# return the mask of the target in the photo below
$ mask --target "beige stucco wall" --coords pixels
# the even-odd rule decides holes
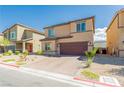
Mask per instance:
[[[120,13],[119,16],[119,26],[124,26],[124,11]]]
[[[55,37],[59,37],[66,36],[70,35],[70,33],[76,32],[76,24],[80,22],[85,22],[86,24],[86,31],[90,31],[93,30],[91,31],[95,30],[93,28],[93,19],[88,19],[84,21],[80,21],[72,22],[68,24],[58,26],[50,28],[46,28],[45,31],[45,36],[48,37],[48,29],[51,29],[55,31]]]
[[[0,35],[0,40],[4,38],[2,37],[4,36]]]
[[[45,38],[45,36],[35,33],[33,33],[33,41],[32,39],[33,43],[32,41],[33,45],[33,52],[37,52],[38,50],[42,50],[42,45],[40,41],[40,40]]]
[[[43,41],[41,42],[43,51],[45,51],[45,45],[46,43],[50,43],[51,49],[50,51],[56,51],[57,47],[56,42],[55,40],[51,40],[47,41]]]
[[[124,50],[124,28],[120,28],[122,29],[119,29],[119,48],[120,50]]]
[[[85,41],[90,42],[90,45],[88,47],[88,51],[92,50],[93,46],[93,39],[94,41],[93,34],[95,34],[91,31],[87,31],[89,32],[81,32],[77,33],[73,33],[70,35],[74,37],[70,38],[60,39],[57,41],[60,43],[75,42],[87,42]]]
[[[117,16],[110,27],[107,32],[107,43],[108,53],[111,54],[112,54],[114,50],[117,51],[116,54],[118,51],[119,40],[119,36],[118,23],[118,16]]]
[[[25,34],[26,36],[26,38],[32,38],[33,37],[33,33],[30,31],[24,31],[22,38],[25,39]]]
[[[87,32],[85,32],[73,33],[71,34],[72,38],[59,39],[59,43],[66,42],[78,42],[89,41],[93,42],[93,32],[91,31]]]
[[[123,44],[124,38],[124,12],[120,12],[116,17],[112,24],[107,32],[107,43],[108,53],[111,54],[113,53],[113,50],[115,50],[116,54],[120,56],[120,57],[124,57],[124,42]]]
[[[55,26],[57,27],[49,28],[55,31],[55,36],[58,37],[66,36],[70,34],[71,29],[70,28],[70,24],[66,24],[68,25]],[[45,36],[48,37],[48,29],[45,29]]]
[[[8,35],[9,37],[9,30],[7,29],[5,33],[4,31],[4,37],[8,39],[9,39]]]
[[[17,26],[17,41],[20,41],[22,38],[24,31],[25,30],[30,30],[30,29],[23,27],[22,27],[18,25]]]

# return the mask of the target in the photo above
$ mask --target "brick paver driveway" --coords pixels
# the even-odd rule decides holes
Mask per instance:
[[[86,58],[83,58],[83,61],[79,59],[81,58],[78,56],[69,56],[55,57],[40,56],[36,56],[37,58],[38,59],[34,62],[32,62],[24,66],[26,67],[35,69],[48,71],[58,73],[69,75],[73,75],[71,76],[75,75],[82,66],[81,67],[81,62],[85,62]],[[34,57],[35,55],[34,56],[32,55],[29,57]]]

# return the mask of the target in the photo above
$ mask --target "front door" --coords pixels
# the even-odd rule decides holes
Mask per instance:
[[[27,50],[30,52],[32,52],[32,44],[27,44]]]

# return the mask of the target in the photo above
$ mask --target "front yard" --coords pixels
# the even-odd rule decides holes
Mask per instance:
[[[92,66],[88,68],[83,68],[83,64],[84,65],[86,61],[86,57],[72,56],[67,56],[55,57],[51,57],[40,55],[28,55],[26,59],[26,64],[20,65],[20,66],[28,68],[30,68],[34,69],[47,71],[57,73],[69,75],[75,77],[79,77],[83,79],[87,79],[94,80],[98,81],[99,76],[103,75],[104,76],[108,76],[117,78],[119,82],[123,87],[124,85],[124,58],[112,57],[113,56],[103,55],[97,55],[94,60],[94,63],[90,65]],[[0,60],[3,61],[8,64],[9,62],[14,61],[14,62],[19,60],[19,56],[17,55],[13,55],[9,56],[4,56],[0,57]],[[18,65],[17,63],[16,65]]]

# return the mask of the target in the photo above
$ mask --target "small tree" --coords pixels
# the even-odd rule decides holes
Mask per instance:
[[[88,52],[87,50],[85,53],[85,54],[87,58],[87,62],[86,63],[87,67],[90,67],[91,63],[93,63],[93,57],[95,56],[98,49],[99,48],[94,48],[94,49]]]
[[[0,40],[0,44],[4,46],[4,52],[8,52],[7,51],[6,47],[9,45],[10,45],[10,41],[8,39],[4,38]]]

